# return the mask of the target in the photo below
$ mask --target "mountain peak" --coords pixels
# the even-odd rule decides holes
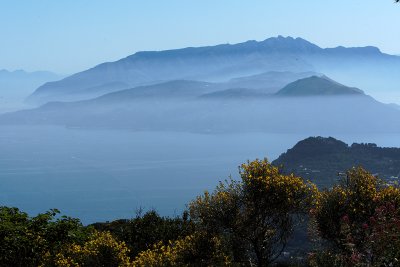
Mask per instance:
[[[320,48],[320,47],[304,39],[298,37],[296,38],[289,36],[285,37],[280,35],[278,36],[269,38],[259,43],[270,48],[276,48],[280,51],[284,50],[288,51],[297,52],[315,52],[323,49]]]
[[[313,76],[306,78],[298,80],[289,84],[276,93],[276,95],[281,96],[322,96],[345,95],[364,95],[364,92],[358,88],[348,87],[337,82],[323,75],[324,76]]]
[[[348,148],[348,145],[345,143],[332,137],[327,137],[318,136],[314,137],[309,137],[305,139],[298,142],[293,148],[296,149],[302,149],[310,147],[314,147],[318,146],[320,150],[321,148],[338,149],[338,148],[343,149]]]

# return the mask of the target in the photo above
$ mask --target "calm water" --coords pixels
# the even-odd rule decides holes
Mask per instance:
[[[0,205],[15,206],[32,214],[45,211],[50,208],[59,208],[63,214],[80,217],[85,223],[132,217],[140,206],[145,209],[154,208],[164,215],[172,215],[180,213],[185,207],[186,203],[205,190],[214,188],[217,183],[230,175],[237,176],[237,168],[239,164],[251,159],[268,157],[274,159],[307,135],[251,133],[247,134],[231,134],[209,135],[189,133],[161,132],[138,132],[103,130],[82,130],[59,127],[0,126]],[[381,146],[400,146],[400,135],[372,135],[366,136],[332,135],[346,142],[374,142]]]

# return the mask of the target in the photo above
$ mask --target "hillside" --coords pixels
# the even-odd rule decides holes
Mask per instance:
[[[299,82],[305,86],[295,86],[297,91],[304,90],[310,96],[314,89],[307,87],[311,83],[303,81],[317,80],[322,82],[329,94],[318,91],[311,97],[304,97],[300,95],[294,95],[290,97],[278,97],[269,95],[262,90],[241,88],[234,88],[226,89],[224,84],[182,80],[173,81],[152,85],[136,87],[107,94],[93,99],[73,102],[51,102],[38,108],[0,115],[0,124],[61,125],[71,127],[124,129],[128,130],[203,132],[258,132],[301,133],[309,135],[336,133],[400,133],[400,111],[388,105],[378,102],[371,97],[361,93],[353,93],[355,89],[346,87],[326,78],[313,77],[309,79],[304,79]],[[335,93],[336,88],[340,93],[344,90],[350,90],[350,94]],[[363,110],[355,113],[354,110]]]
[[[149,99],[183,99],[188,98],[195,97],[218,90],[221,86],[220,85],[211,83],[194,81],[182,80],[177,80],[158,84],[145,86],[141,86],[130,89],[127,89],[104,95],[92,100],[94,102],[104,103],[108,104],[126,102],[138,100]]]
[[[370,172],[379,176],[379,177],[389,181],[397,180],[400,175],[400,148],[391,148],[379,147],[375,144],[354,143],[350,146],[343,142],[334,138],[311,137],[298,142],[295,146],[279,156],[273,163],[275,165],[283,165],[285,173],[293,172],[305,178],[313,181],[321,187],[329,187],[338,180],[338,175],[353,167],[362,166]]]
[[[304,79],[300,79],[287,85],[276,93],[277,96],[324,96],[347,95],[360,95],[364,94],[360,89],[348,87],[334,81],[325,76],[320,77],[316,76],[312,76]]]
[[[260,90],[266,93],[275,93],[282,88],[288,84],[297,80],[304,78],[310,77],[315,75],[320,76],[321,75],[314,72],[298,72],[300,73],[285,71],[271,71],[262,73],[243,77],[234,78],[225,83],[226,88],[242,88]]]

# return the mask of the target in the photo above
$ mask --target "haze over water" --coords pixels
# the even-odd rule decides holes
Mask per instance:
[[[84,223],[134,217],[136,208],[154,209],[165,215],[179,214],[190,200],[205,190],[212,190],[219,181],[226,179],[230,175],[237,177],[237,167],[247,160],[268,157],[271,161],[291,147],[298,141],[310,135],[304,134],[268,134],[264,133],[218,134],[205,134],[170,132],[140,132],[109,130],[87,130],[48,126],[0,126],[0,177],[2,184],[0,191],[0,201],[2,205],[15,206],[32,214],[45,211],[51,208],[58,208],[64,214],[81,218]],[[387,134],[361,136],[349,135],[334,135],[347,143],[356,142],[375,142],[381,146],[400,146],[400,136]]]

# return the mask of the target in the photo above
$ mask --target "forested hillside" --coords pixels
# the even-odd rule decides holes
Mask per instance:
[[[297,143],[294,147],[290,149],[272,163],[276,165],[282,166],[284,171],[288,173],[292,172],[305,178],[311,180],[321,187],[330,187],[339,179],[339,175],[343,174],[350,168],[356,166],[362,166],[372,173],[388,182],[393,182],[397,180],[400,174],[400,148],[391,148],[379,147],[375,144],[369,143],[354,143],[350,146],[343,142],[334,138],[311,137]]]

